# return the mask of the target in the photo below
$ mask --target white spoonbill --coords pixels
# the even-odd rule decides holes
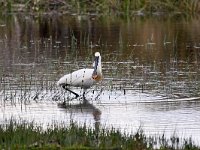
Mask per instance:
[[[61,77],[57,83],[57,85],[62,87],[66,90],[72,93],[76,96],[76,98],[80,96],[69,88],[70,86],[79,87],[83,88],[83,97],[85,97],[85,93],[88,88],[89,88],[97,82],[101,80],[102,78],[102,73],[101,60],[101,56],[99,52],[96,52],[95,55],[95,59],[93,65],[93,69],[89,69],[87,68],[78,70],[71,73],[63,76],[64,77]]]

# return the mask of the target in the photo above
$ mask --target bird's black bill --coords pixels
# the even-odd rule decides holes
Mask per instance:
[[[99,60],[99,57],[97,55],[95,58],[94,64],[95,62],[94,66],[94,70],[92,76],[94,76],[92,77],[97,76],[97,68]]]

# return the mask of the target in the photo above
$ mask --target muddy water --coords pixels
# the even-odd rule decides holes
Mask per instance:
[[[60,16],[56,14],[41,16],[34,16],[19,15],[1,16],[0,23],[0,73],[1,77],[0,98],[0,106],[1,110],[0,121],[1,124],[8,123],[11,118],[20,121],[33,121],[45,127],[52,124],[64,124],[68,125],[71,120],[94,127],[100,126],[109,128],[113,126],[127,132],[136,132],[140,126],[147,135],[161,135],[164,133],[168,136],[175,134],[183,138],[192,137],[196,141],[200,140],[200,92],[200,31],[199,26],[200,20],[197,18],[188,18],[181,16],[158,16],[144,17],[138,16],[125,20],[120,18],[110,17],[86,16],[74,16],[70,15]],[[80,68],[91,67],[93,60],[94,51],[99,51],[102,55],[102,61],[104,78],[102,82],[91,88],[86,95],[86,103],[82,99],[72,100],[73,95],[64,91],[54,84],[63,74],[71,72]],[[69,105],[65,108],[59,105],[65,100]],[[72,88],[75,92],[82,93],[81,89]]]

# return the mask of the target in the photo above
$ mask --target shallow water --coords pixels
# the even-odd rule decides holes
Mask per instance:
[[[89,126],[95,127],[99,126],[108,128],[115,127],[126,132],[135,132],[141,127],[147,135],[161,135],[164,133],[169,137],[175,133],[182,138],[187,138],[191,136],[199,145],[200,135],[200,69],[200,50],[199,45],[200,35],[199,24],[200,20],[197,18],[186,18],[179,16],[165,17],[158,16],[146,17],[134,17],[129,20],[125,20],[118,18],[106,18],[95,16],[59,16],[55,15],[51,16],[26,16],[13,15],[0,17],[0,73],[1,77],[0,98],[0,107],[1,111],[0,122],[2,124],[8,123],[11,118],[20,121],[33,121],[45,128],[53,124],[69,124],[71,119],[81,124],[85,123]],[[82,103],[82,99],[72,100],[73,95],[66,92],[55,85],[55,83],[62,75],[84,67],[92,67],[93,55],[95,51],[101,51],[102,57],[103,73],[104,77],[103,81],[90,89],[86,95],[87,103]],[[69,101],[67,108],[63,108],[58,105],[64,101]],[[81,94],[82,90],[74,88],[72,89]]]

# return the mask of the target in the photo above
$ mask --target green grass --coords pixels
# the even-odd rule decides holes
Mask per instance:
[[[144,135],[142,130],[140,129],[134,134],[130,135],[126,134],[122,134],[120,131],[113,128],[111,129],[98,128],[94,129],[90,128],[86,128],[85,126],[80,126],[72,121],[68,127],[59,127],[55,125],[47,128],[48,129],[44,130],[40,127],[36,127],[33,122],[29,124],[24,122],[19,124],[14,121],[10,121],[10,123],[6,125],[0,125],[0,149],[119,149],[142,150],[160,149],[163,150],[173,149],[196,150],[200,148],[194,145],[191,139],[185,140],[182,145],[180,139],[174,136],[169,139],[165,138],[165,136],[159,137],[160,138],[154,137],[148,137]]]
[[[29,0],[17,0],[13,1],[9,0],[10,1],[5,1],[1,2],[1,9],[7,12],[16,11],[39,12],[47,12],[51,10],[58,10],[59,12],[70,13],[76,13],[80,14],[84,13],[111,14],[117,14],[121,15],[122,14],[126,16],[129,16],[138,12],[146,13],[146,12],[150,13],[159,12],[180,12],[186,14],[190,14],[199,13],[200,11],[200,4],[199,0],[97,0],[99,1],[91,0],[62,0],[58,1],[36,0],[33,1]]]

